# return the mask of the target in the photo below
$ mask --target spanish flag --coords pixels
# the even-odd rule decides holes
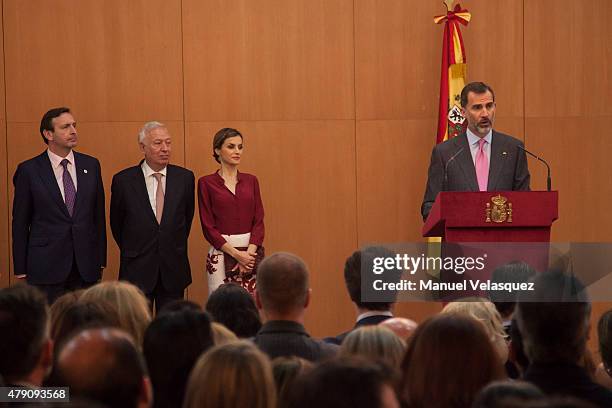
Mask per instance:
[[[472,15],[458,4],[452,9],[453,0],[445,0],[448,14],[434,17],[434,23],[439,24],[444,23],[444,32],[442,54],[441,79],[440,84],[439,115],[436,142],[438,144],[458,135],[465,131],[467,127],[467,123],[461,112],[460,95],[466,81],[466,59],[464,46],[459,24],[467,25]],[[428,256],[440,256],[441,248],[439,244],[441,241],[441,237],[429,237]],[[439,271],[431,271],[430,275],[439,277]]]
[[[467,124],[460,111],[460,95],[466,81],[466,58],[464,46],[459,24],[467,25],[472,15],[458,4],[451,11],[452,0],[446,0],[447,14],[435,17],[433,21],[437,24],[444,23],[444,31],[441,74],[439,106],[439,117],[436,143],[441,143],[465,131]]]

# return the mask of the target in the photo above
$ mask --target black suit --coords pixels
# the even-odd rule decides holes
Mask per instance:
[[[422,215],[425,220],[437,196],[440,191],[479,191],[475,168],[468,141],[467,135],[464,133],[454,138],[435,146],[432,152],[428,174],[428,179],[421,210]],[[524,144],[517,139],[493,130],[490,149],[489,172],[487,191],[498,191],[529,190],[530,176],[525,152],[518,147]],[[449,160],[457,153],[459,153],[450,163]],[[446,182],[444,176],[446,166]]]
[[[142,168],[138,165],[121,171],[113,177],[111,191],[110,221],[113,236],[120,249],[120,264],[119,279],[130,281],[142,289],[149,297],[158,286],[171,293],[178,293],[177,297],[182,297],[182,292],[192,282],[187,247],[187,243],[194,213],[194,176],[191,171],[174,165],[168,165],[167,169],[163,213],[160,225],[158,223],[150,203]],[[157,302],[158,309],[162,306]]]
[[[77,193],[72,217],[69,213],[56,180],[47,151],[40,155],[19,164],[13,178],[15,189],[13,205],[12,236],[14,274],[19,275],[26,274],[28,283],[35,285],[55,285],[64,283],[71,273],[77,273],[83,281],[91,283],[98,281],[101,277],[101,269],[106,263],[106,234],[104,190],[102,181],[100,164],[94,157],[74,152],[74,163],[77,176]]]
[[[303,358],[309,361],[318,361],[335,355],[338,348],[336,345],[326,343],[320,340],[312,339],[301,324],[293,321],[279,320],[267,321],[261,328],[253,340],[256,345],[272,359],[279,357],[284,357],[295,356]]]
[[[337,336],[333,337],[328,337],[324,339],[325,342],[338,345],[341,345],[344,340],[348,334],[357,329],[361,327],[376,325],[384,321],[392,318],[392,316],[384,315],[374,315],[365,317],[357,321],[353,329],[349,331],[342,333]]]

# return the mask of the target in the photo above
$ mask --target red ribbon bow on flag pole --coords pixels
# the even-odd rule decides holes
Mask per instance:
[[[437,25],[447,20],[450,22],[456,21],[466,26],[469,22],[471,18],[471,14],[465,9],[461,9],[460,4],[457,4],[453,10],[448,10],[446,15],[442,15],[434,17],[434,21]]]

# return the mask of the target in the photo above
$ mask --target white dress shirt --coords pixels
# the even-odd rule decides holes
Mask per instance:
[[[474,165],[475,165],[476,155],[479,149],[479,143],[480,137],[476,135],[468,128],[466,132]],[[487,161],[490,165],[490,156],[492,136],[492,131],[491,129],[483,139],[487,142],[483,145],[483,150],[486,155]]]
[[[393,313],[390,311],[369,311],[359,314],[357,317],[356,322],[358,322],[363,319],[368,317],[379,316],[384,316],[393,317]]]
[[[62,198],[65,202],[65,196],[63,180],[63,175],[64,169],[61,163],[64,158],[56,154],[47,149],[47,153],[49,157],[56,181],[62,196]],[[75,189],[75,194],[77,190],[77,175],[74,158],[74,154],[72,149],[65,158],[69,161],[67,167],[68,171],[71,176]]]
[[[157,172],[150,168],[146,161],[143,161],[141,167],[144,175],[145,181],[146,186],[150,204],[155,215],[157,218],[156,209],[156,200],[157,180],[152,174],[158,173],[162,174],[161,182],[162,184],[162,188],[165,194],[166,188],[166,179],[167,167],[165,167],[161,170]]]

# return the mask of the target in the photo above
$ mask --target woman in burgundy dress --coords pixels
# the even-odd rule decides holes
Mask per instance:
[[[221,166],[215,173],[200,178],[198,182],[199,213],[205,239],[211,244],[207,257],[206,268],[208,275],[209,294],[223,283],[236,282],[253,294],[256,284],[254,269],[256,262],[263,257],[264,221],[264,212],[257,178],[253,175],[237,172],[243,149],[243,137],[237,129],[225,128],[217,132],[213,139],[213,157]]]

